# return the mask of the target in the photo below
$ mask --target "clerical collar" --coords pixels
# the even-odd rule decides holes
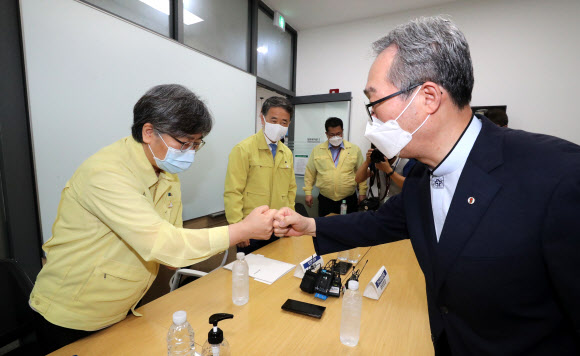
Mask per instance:
[[[444,176],[457,170],[463,167],[476,140],[481,130],[482,125],[481,121],[477,117],[473,116],[470,122],[452,149],[443,160],[431,173],[433,176]]]

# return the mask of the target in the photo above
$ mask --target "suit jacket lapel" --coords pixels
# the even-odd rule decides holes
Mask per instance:
[[[417,201],[422,203],[418,204],[422,223],[423,235],[421,236],[411,236],[412,240],[420,238],[422,240],[413,243],[415,253],[424,255],[427,259],[427,263],[423,263],[422,267],[425,277],[429,289],[433,289],[435,285],[434,277],[435,257],[435,252],[433,247],[436,242],[436,238],[430,192],[430,174],[428,169],[425,169],[424,175],[421,177],[418,188],[418,197]],[[423,260],[419,257],[418,255],[418,260]]]
[[[466,244],[472,236],[480,221],[495,197],[501,186],[488,172],[502,164],[503,136],[498,127],[492,127],[490,122],[486,118],[483,122],[482,129],[466,162],[457,185],[441,234],[437,248],[436,279],[436,293],[438,293],[447,274]]]

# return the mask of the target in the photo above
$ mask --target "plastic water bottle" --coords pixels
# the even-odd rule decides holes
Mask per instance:
[[[347,213],[347,207],[346,200],[342,200],[342,203],[340,207],[340,214],[342,215],[346,215]]]
[[[348,282],[348,288],[344,294],[342,304],[342,312],[340,334],[341,343],[348,346],[356,346],[358,343],[360,335],[361,316],[362,308],[362,297],[358,289],[359,287],[359,282],[353,280]]]
[[[355,264],[357,264],[361,256],[361,252],[360,248],[356,247],[358,248],[354,248],[348,251],[348,261],[354,265]]]
[[[338,260],[341,261],[347,261],[347,260],[349,256],[349,251],[347,250],[343,251],[338,252],[337,257]]]
[[[171,356],[194,356],[195,352],[194,336],[194,332],[191,326],[187,321],[187,315],[185,311],[178,311],[173,314],[173,323],[171,326],[167,335],[168,355]]]
[[[235,305],[242,305],[246,304],[249,300],[249,268],[247,263],[245,259],[245,254],[242,252],[238,252],[236,256],[238,260],[234,262],[232,270],[232,300]]]

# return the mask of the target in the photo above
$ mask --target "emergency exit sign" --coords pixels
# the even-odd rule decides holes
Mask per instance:
[[[274,15],[273,22],[274,26],[278,27],[279,28],[283,31],[285,31],[285,20],[284,18],[280,13],[276,11]]]

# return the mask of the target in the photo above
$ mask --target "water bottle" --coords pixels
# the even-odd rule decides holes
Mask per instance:
[[[347,207],[346,200],[342,200],[342,203],[340,207],[340,214],[342,215],[346,215],[347,213]]]
[[[173,323],[171,326],[167,335],[168,355],[171,356],[194,356],[195,352],[194,336],[194,332],[191,326],[187,321],[187,315],[185,311],[178,311],[173,314]]]
[[[338,259],[340,263],[342,261],[346,262],[349,256],[349,251],[347,250],[343,251],[338,252],[337,257],[337,261]]]
[[[360,248],[356,247],[358,248],[354,248],[348,251],[348,261],[354,265],[355,264],[357,264],[361,256],[361,252]]]
[[[249,268],[247,263],[245,260],[245,254],[242,252],[238,252],[236,256],[237,258],[233,265],[232,272],[232,300],[235,305],[242,305],[246,304],[249,300]]]
[[[360,285],[358,281],[352,280],[348,282],[348,288],[344,294],[342,304],[342,312],[340,334],[341,343],[348,346],[355,346],[358,344],[360,332],[362,305],[362,297],[358,289]]]

